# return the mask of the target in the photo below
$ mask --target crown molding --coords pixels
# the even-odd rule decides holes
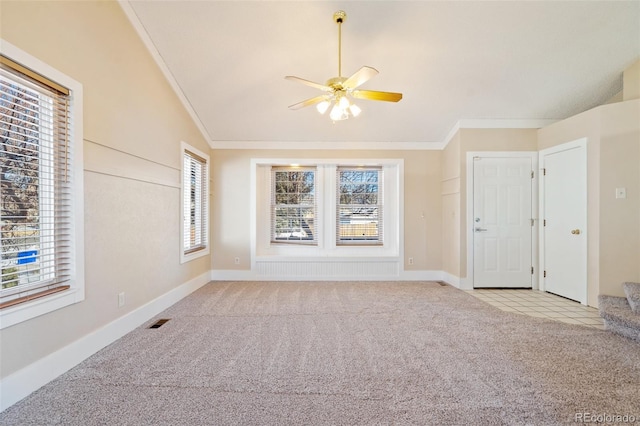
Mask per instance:
[[[261,149],[276,150],[440,150],[444,148],[443,144],[438,142],[348,142],[308,141],[304,142],[284,141],[213,141],[212,149],[232,149],[255,150]]]

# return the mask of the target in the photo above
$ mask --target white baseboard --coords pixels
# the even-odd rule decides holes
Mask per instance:
[[[211,270],[210,280],[215,281],[255,281],[260,280],[265,278],[258,277],[253,271],[249,270]]]
[[[454,275],[447,272],[443,271],[443,281],[457,288],[461,288],[461,281],[460,277]]]
[[[473,281],[472,278],[468,277],[463,277],[465,278],[460,278],[460,284],[459,288],[462,290],[472,290],[474,289],[473,285]]]
[[[408,271],[406,270],[401,272],[400,276],[397,279],[401,281],[441,281],[443,278],[443,271],[423,270],[415,270]]]
[[[0,382],[0,411],[4,410],[64,373],[98,351],[131,331],[210,281],[210,273],[206,272],[123,316],[61,349],[4,378]]]

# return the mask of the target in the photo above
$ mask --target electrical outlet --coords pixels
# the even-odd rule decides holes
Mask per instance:
[[[240,259],[239,257],[235,257],[234,259],[234,263],[237,265],[241,264],[240,263]]]
[[[408,259],[408,263],[409,265],[413,265],[414,263],[414,259],[413,257],[409,257]]]
[[[125,294],[126,293],[122,292],[118,294],[118,307],[123,307],[125,304]]]

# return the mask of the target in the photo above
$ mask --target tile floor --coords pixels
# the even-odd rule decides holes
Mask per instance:
[[[502,310],[530,316],[543,318],[573,324],[577,324],[600,329],[604,329],[603,322],[597,309],[548,293],[536,290],[518,289],[474,289],[467,292],[481,300]]]

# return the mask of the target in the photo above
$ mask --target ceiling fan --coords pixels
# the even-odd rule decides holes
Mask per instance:
[[[293,76],[286,76],[285,79],[298,82],[321,90],[327,93],[303,101],[289,106],[289,109],[296,110],[308,106],[317,105],[317,110],[323,115],[333,103],[333,107],[330,113],[330,118],[334,121],[347,120],[350,116],[357,117],[362,110],[350,101],[349,97],[360,99],[379,101],[398,102],[403,98],[401,93],[386,92],[356,89],[361,85],[379,73],[372,67],[364,66],[347,78],[341,75],[341,25],[346,19],[346,12],[338,11],[333,14],[333,19],[338,25],[338,77],[330,78],[325,85]]]

